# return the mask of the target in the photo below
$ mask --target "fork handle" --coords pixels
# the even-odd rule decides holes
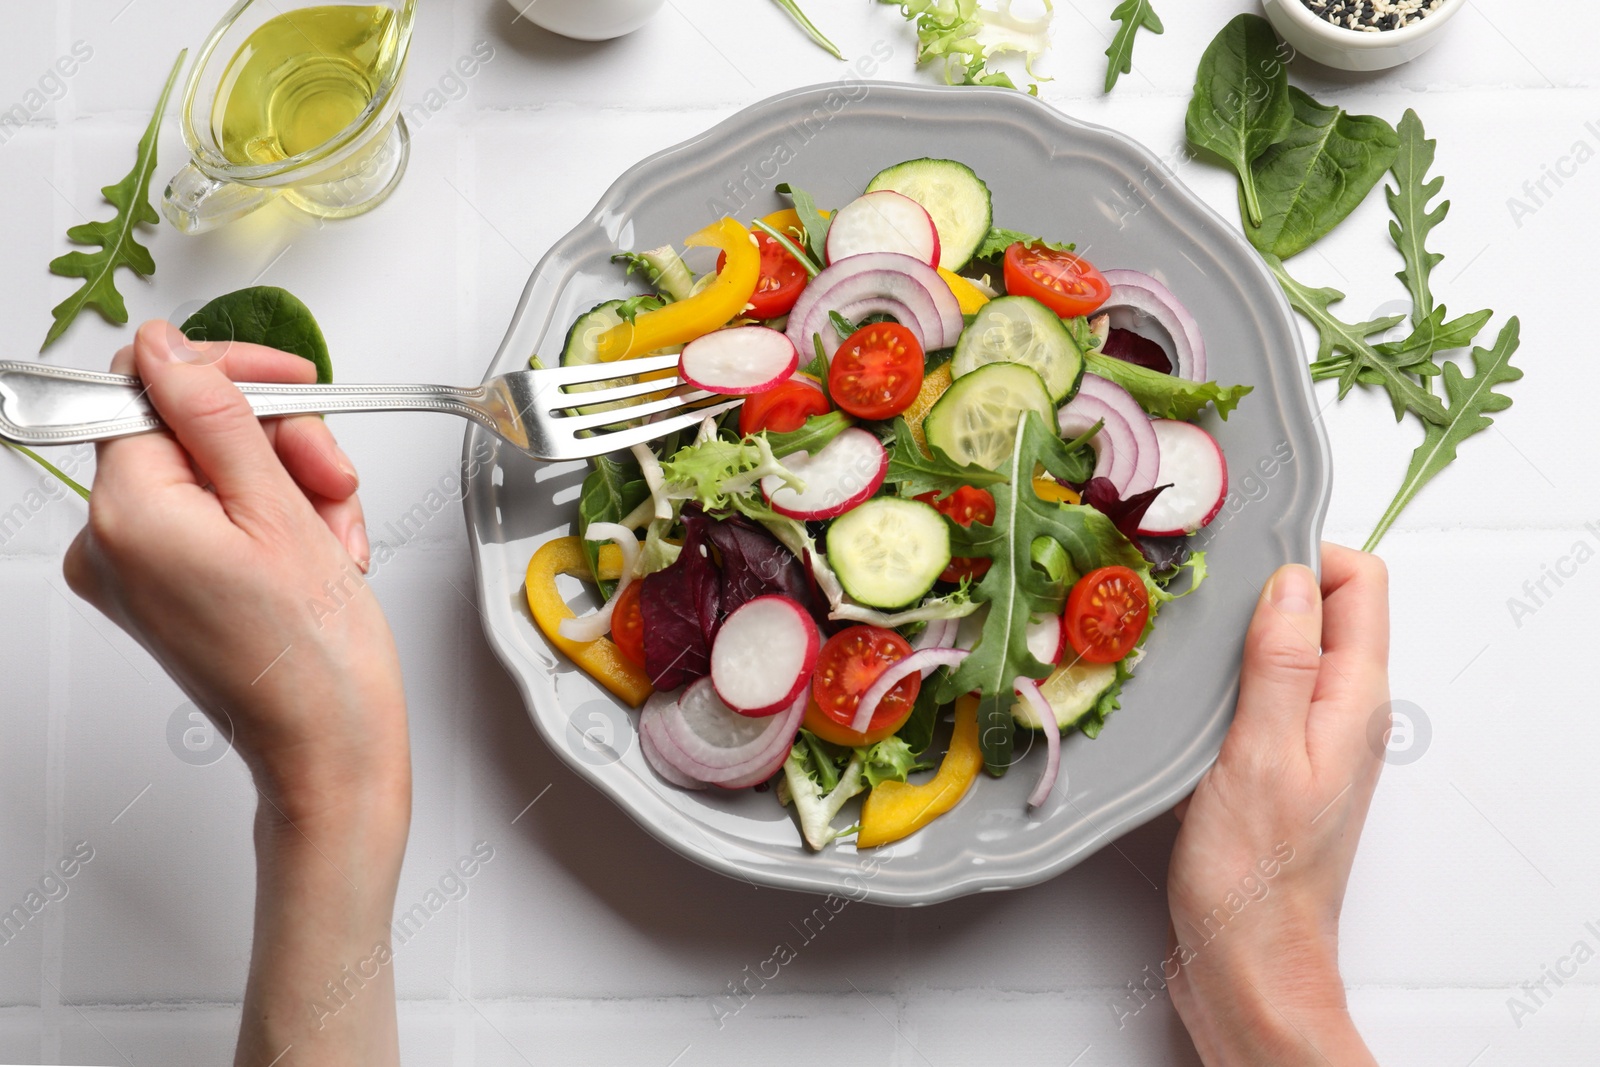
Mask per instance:
[[[143,384],[135,377],[21,361],[0,361],[0,438],[22,445],[47,446],[96,441],[151,431],[164,425],[146,396]],[[270,383],[240,383],[238,387],[256,414],[264,418],[299,414],[371,411],[431,411],[463,416],[493,429],[493,421],[482,408],[487,393],[483,387],[464,389],[434,385],[301,385]]]

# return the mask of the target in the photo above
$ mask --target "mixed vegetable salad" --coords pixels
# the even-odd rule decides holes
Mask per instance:
[[[595,460],[578,502],[578,535],[547,542],[529,562],[526,593],[535,621],[554,645],[639,713],[640,746],[657,774],[683,789],[764,787],[771,778],[813,849],[854,831],[858,848],[898,841],[954,806],[984,770],[1000,777],[1042,738],[1044,754],[1029,806],[1044,804],[1057,780],[1063,733],[1097,735],[1115,708],[1162,604],[1199,586],[1206,564],[1186,539],[1215,517],[1227,492],[1226,463],[1218,443],[1192,420],[1210,405],[1225,419],[1249,388],[1210,383],[1204,341],[1194,318],[1158,280],[1133,270],[1098,270],[1069,246],[993,226],[990,190],[965,164],[924,158],[882,170],[859,197],[829,213],[801,189],[778,186],[793,206],[746,225],[725,217],[683,242],[719,254],[699,278],[673,246],[616,257],[652,291],[604,302],[577,318],[565,340],[564,365],[679,352],[677,391],[706,404],[744,397],[739,408],[705,419],[692,439],[673,437]],[[595,582],[605,600],[601,610],[575,617],[556,585],[561,573]],[[953,707],[954,733],[932,780],[913,785],[940,722]],[[857,826],[833,828],[845,801],[866,792]]]

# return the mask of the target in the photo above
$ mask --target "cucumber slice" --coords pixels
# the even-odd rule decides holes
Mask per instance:
[[[924,158],[901,163],[883,170],[869,182],[866,191],[892,190],[910,198],[922,206],[933,220],[940,244],[940,267],[957,272],[969,262],[973,254],[986,237],[992,224],[992,203],[990,193],[984,182],[966,165],[951,160]]]
[[[560,360],[560,366],[592,365],[598,362],[597,345],[599,337],[607,330],[623,321],[617,310],[624,302],[621,298],[602,302],[578,317],[567,334]],[[577,408],[577,413],[586,414],[606,411],[634,405],[658,398],[665,393],[653,393],[639,398],[634,398]],[[567,387],[570,392],[589,391],[637,382],[636,376],[625,376],[603,382],[574,384]],[[650,355],[666,354],[682,350],[681,345],[659,350]],[[630,420],[617,426],[637,425],[637,420]],[[593,431],[581,431],[582,435],[589,436]]]
[[[1092,711],[1101,695],[1117,681],[1117,665],[1091,663],[1081,661],[1060,666],[1040,684],[1041,691],[1054,712],[1057,727],[1063,732],[1075,726]],[[1044,723],[1028,701],[1017,701],[1012,705],[1011,712],[1016,722],[1030,730],[1044,730]]]
[[[959,378],[987,364],[998,362],[1018,363],[1031,367],[1039,373],[1056,405],[1064,403],[1076,393],[1085,369],[1085,359],[1061,319],[1037,300],[1022,296],[1007,296],[990,301],[977,311],[972,321],[960,334],[952,361],[952,374]]]
[[[890,497],[880,497],[868,500],[833,521],[827,532],[827,559],[848,594],[863,605],[892,611],[919,602],[930,590],[951,559],[949,532],[944,516],[927,503]]]
[[[1048,426],[1054,426],[1055,407],[1043,380],[1034,369],[1019,363],[997,362],[984,364],[965,376],[958,377],[929,411],[923,425],[927,442],[940,448],[959,464],[976,464],[988,470],[998,470],[1011,454],[1018,426],[1028,411],[1037,411]]]

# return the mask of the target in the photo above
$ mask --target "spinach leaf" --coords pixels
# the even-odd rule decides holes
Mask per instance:
[[[1107,94],[1111,92],[1121,74],[1131,72],[1133,48],[1138,30],[1144,28],[1157,35],[1164,33],[1164,26],[1154,10],[1150,0],[1125,0],[1111,13],[1111,19],[1122,23],[1106,52],[1109,61],[1104,89]]]
[[[911,714],[896,734],[914,755],[919,755],[926,751],[932,743],[939,714],[948,705],[938,700],[938,691],[948,672],[948,668],[940,667],[922,683]]]
[[[1034,492],[1030,480],[1037,465],[1062,478],[1075,462],[1069,446],[1032,411],[1019,426],[1012,453],[1004,463],[1006,481],[993,484],[996,512],[992,524],[963,527],[949,521],[952,555],[992,559],[991,568],[973,589],[973,598],[988,605],[979,642],[941,688],[941,698],[978,691],[980,741],[987,770],[995,776],[1003,775],[1011,760],[1013,731],[1010,707],[1015,700],[1014,683],[1017,677],[1046,678],[1052,667],[1036,659],[1027,647],[1026,632],[1033,614],[1060,613],[1065,590],[1033,563],[1035,539],[1046,536],[1061,543],[1078,574],[1114,563],[1129,567],[1149,582],[1149,567],[1138,549],[1119,533],[1110,519],[1092,507],[1045,502]]]
[[[804,229],[804,238],[807,251],[818,264],[826,263],[825,244],[828,225],[818,209],[814,200],[807,192],[787,183],[776,185],[776,193],[789,196]]]
[[[904,418],[897,417],[894,422],[895,439],[890,451],[890,458],[885,480],[900,487],[903,495],[913,496],[932,491],[943,494],[952,492],[964,485],[982,487],[1004,481],[1007,475],[977,466],[957,463],[941,449],[930,444],[926,455],[917,445]]]
[[[1393,127],[1376,116],[1353,116],[1336,106],[1324,106],[1296,87],[1288,88],[1294,116],[1286,136],[1251,163],[1253,180],[1260,197],[1261,224],[1247,227],[1245,232],[1256,248],[1285,259],[1298,254],[1332,230],[1362,203],[1396,158],[1400,143]]]
[[[159,225],[160,217],[148,201],[148,189],[157,160],[159,129],[172,91],[188,52],[180,52],[171,69],[155,111],[137,145],[134,168],[118,182],[101,188],[102,196],[117,210],[111,220],[85,222],[67,229],[66,237],[76,244],[101,246],[97,252],[71,251],[52,260],[47,269],[57,276],[84,279],[80,288],[52,309],[53,322],[40,349],[41,353],[64,333],[84,307],[92,307],[111,323],[124,324],[129,320],[125,302],[116,287],[115,272],[124,267],[145,278],[155,272],[155,262],[149,250],[136,239],[139,225]]]
[[[1442,254],[1430,253],[1424,245],[1430,233],[1448,214],[1450,202],[1445,201],[1430,211],[1427,204],[1443,190],[1444,178],[1440,176],[1429,181],[1426,177],[1435,160],[1436,141],[1426,139],[1423,124],[1414,110],[1407,109],[1398,127],[1399,149],[1391,169],[1397,186],[1385,190],[1388,205],[1394,218],[1390,225],[1391,237],[1402,256],[1405,266],[1396,276],[1407,286],[1413,301],[1412,322],[1419,330],[1434,309],[1430,283],[1431,270],[1443,259]]]
[[[1125,388],[1147,413],[1157,418],[1192,420],[1209,404],[1213,405],[1225,421],[1244,396],[1253,391],[1252,385],[1221,386],[1213,382],[1198,383],[1143,367],[1091,350],[1085,356],[1088,372],[1109,380]]]
[[[1351,358],[1340,373],[1339,398],[1343,398],[1366,372],[1388,391],[1398,421],[1408,409],[1430,424],[1443,425],[1448,421],[1445,409],[1437,397],[1407,368],[1401,355],[1390,351],[1379,351],[1369,339],[1405,320],[1403,314],[1355,324],[1345,323],[1332,313],[1331,305],[1343,299],[1345,294],[1333,288],[1314,289],[1301,283],[1288,274],[1281,260],[1266,252],[1264,258],[1285,292],[1292,306],[1313,323],[1319,334],[1319,363],[1340,352]]]
[[[650,494],[636,463],[628,452],[617,453],[620,458],[601,456],[592,459],[593,469],[583,482],[578,503],[578,534],[583,536],[593,522],[618,522],[642,503]],[[614,588],[615,582],[599,579],[598,557],[601,543],[584,539],[581,544],[586,559],[604,595],[609,598]]]
[[[327,344],[316,320],[304,303],[284,289],[268,286],[257,286],[234,291],[215,298],[186,319],[179,329],[191,340],[218,342],[233,341],[263,345],[301,356],[316,365],[318,383],[332,382],[332,368]]]
[[[1520,342],[1520,321],[1513,316],[1501,331],[1493,349],[1475,348],[1471,354],[1475,375],[1468,379],[1455,362],[1447,363],[1443,369],[1444,392],[1449,401],[1446,422],[1424,426],[1424,441],[1415,451],[1401,487],[1364,547],[1364,551],[1372,552],[1394,521],[1422,487],[1456,458],[1458,446],[1468,438],[1492,426],[1490,415],[1510,408],[1512,399],[1495,391],[1495,386],[1515,381],[1523,377],[1523,372],[1509,363]]]
[[[1188,141],[1226,161],[1240,177],[1247,218],[1251,226],[1261,226],[1263,218],[1251,162],[1289,133],[1294,114],[1288,91],[1287,74],[1273,29],[1263,17],[1243,13],[1228,23],[1205,51],[1197,72],[1195,90],[1185,119]]]

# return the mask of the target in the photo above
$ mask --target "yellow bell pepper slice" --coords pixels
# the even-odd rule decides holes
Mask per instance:
[[[623,322],[602,334],[596,344],[596,356],[601,363],[636,357],[668,346],[687,343],[728,323],[743,310],[753,294],[760,276],[760,252],[750,232],[738,222],[726,217],[687,238],[684,245],[718,247],[726,254],[726,260],[715,280],[700,293],[657,310],[638,315],[633,323]]]
[[[626,659],[610,638],[602,637],[590,642],[575,641],[560,635],[560,620],[576,617],[561,596],[556,583],[557,576],[563,574],[593,580],[578,537],[570,536],[551,540],[539,548],[531,558],[526,575],[526,598],[534,621],[552,644],[598,682],[632,707],[638,707],[652,694],[653,688],[646,673]],[[615,546],[603,546],[600,555],[601,572],[616,576],[620,569],[620,553],[615,553]],[[609,564],[606,548],[614,549]]]
[[[947,361],[925,375],[918,395],[907,409],[902,413],[914,442],[923,453],[931,456],[925,439],[924,420],[936,401],[948,390],[953,380],[950,365]]]
[[[938,268],[938,273],[945,282],[957,300],[963,315],[972,315],[990,301],[989,297],[968,280],[944,268]]]
[[[1064,504],[1076,505],[1081,503],[1080,494],[1068,486],[1063,485],[1052,478],[1044,477],[1035,477],[1032,482],[1032,486],[1036,495],[1043,501]]]
[[[972,694],[957,700],[954,732],[950,746],[933,780],[920,785],[891,781],[882,782],[868,794],[863,804],[856,844],[858,848],[874,847],[900,840],[925,826],[934,819],[952,809],[968,792],[983,766],[977,724],[978,698]]]

